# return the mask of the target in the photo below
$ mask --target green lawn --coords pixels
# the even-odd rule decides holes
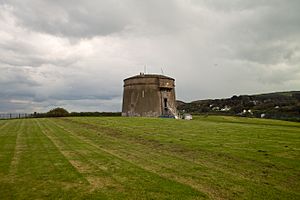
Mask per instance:
[[[300,199],[300,123],[270,120],[214,116],[196,117],[191,121],[168,119],[144,118],[98,117],[4,120],[0,120],[0,199],[178,199]]]

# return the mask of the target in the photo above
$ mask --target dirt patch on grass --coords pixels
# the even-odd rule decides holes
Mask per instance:
[[[90,177],[86,177],[91,187],[91,190],[103,189],[105,188],[114,189],[118,189],[116,190],[121,191],[123,189],[120,184],[116,183],[117,182],[110,177],[106,177],[92,176],[88,176]]]
[[[95,168],[94,167],[84,163],[84,162],[79,160],[75,160],[69,159],[68,161],[70,162],[72,166],[76,168],[77,171],[81,174],[91,173],[95,171]]]
[[[66,151],[62,151],[64,150],[60,151],[63,155],[67,158],[73,159],[78,156],[76,152],[70,150]]]

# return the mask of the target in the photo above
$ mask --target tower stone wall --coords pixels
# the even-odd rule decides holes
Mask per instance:
[[[177,114],[176,108],[175,87],[175,80],[169,77],[161,75],[149,74],[142,74],[135,76],[131,77],[124,80],[123,104],[122,107],[122,116],[131,116],[154,117],[164,116],[167,117],[175,117]]]

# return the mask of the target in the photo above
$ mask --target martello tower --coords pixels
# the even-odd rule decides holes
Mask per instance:
[[[123,104],[122,109],[122,116],[134,116],[153,117],[157,117],[161,116],[166,117],[177,117],[176,105],[175,90],[175,79],[163,75],[149,74],[142,74],[136,76],[130,77],[124,80]]]

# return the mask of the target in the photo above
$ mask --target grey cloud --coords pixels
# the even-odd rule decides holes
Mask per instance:
[[[39,84],[35,81],[31,79],[30,78],[27,74],[28,69],[24,68],[6,67],[0,66],[1,73],[0,76],[0,80],[1,86],[15,84],[25,85],[30,87],[33,86],[38,86]]]
[[[199,6],[207,6],[211,11],[211,12],[216,14],[215,25],[216,26],[221,24],[223,26],[219,30],[220,45],[227,46],[235,55],[236,59],[244,59],[263,64],[276,64],[280,62],[292,62],[289,56],[293,54],[299,46],[300,41],[299,36],[300,32],[300,28],[299,24],[300,14],[298,11],[300,7],[300,2],[296,0],[282,1],[281,0],[265,1],[256,0],[252,1],[234,0],[229,2],[213,0],[211,1],[192,1]]]
[[[129,30],[141,31],[142,34],[161,32],[170,32],[186,28],[187,20],[191,18],[188,14],[189,11],[181,8],[179,1],[168,0],[164,1],[155,0],[151,1],[138,1],[134,0],[114,1],[108,0],[92,1],[78,0],[70,2],[71,1],[44,1],[34,0],[28,1],[6,0],[5,3],[12,6],[14,15],[18,17],[18,23],[33,30],[52,34],[65,37],[70,37],[81,38],[92,37],[101,35],[103,36],[125,32]],[[30,7],[28,5],[30,1]]]
[[[37,31],[53,34],[77,37],[90,37],[96,35],[106,35],[123,30],[126,26],[129,20],[126,14],[130,14],[126,7],[126,3],[122,3],[117,1],[101,0],[103,1],[86,1],[80,0],[69,2],[71,1],[41,1],[37,0],[27,1],[5,1],[6,4],[12,5],[14,9],[14,13],[18,18],[21,25],[25,26]]]
[[[11,53],[8,54],[6,53],[1,54],[5,57],[0,58],[0,62],[3,64],[9,65],[12,66],[23,66],[38,67],[44,64],[50,64],[54,65],[67,66],[71,64],[76,62],[76,60],[75,58],[67,59],[48,59],[41,56],[37,56],[33,55],[32,56],[28,55],[17,54]],[[0,53],[2,52],[0,49]]]
[[[56,106],[63,106],[72,111],[102,111],[120,111],[122,96],[122,79],[143,71],[143,66],[147,64],[147,73],[160,73],[162,67],[166,74],[176,78],[177,95],[178,99],[189,101],[204,98],[228,97],[237,94],[257,93],[284,90],[296,90],[300,88],[300,52],[299,1],[294,0],[284,1],[279,0],[267,1],[255,0],[251,1],[237,0],[227,1],[207,0],[164,0],[142,1],[134,0],[114,1],[104,0],[99,1],[35,0],[24,1],[6,0],[1,2],[0,24],[3,28],[0,32],[0,100],[2,104],[0,112],[11,110],[44,111]]]
[[[293,47],[290,47],[289,44],[274,44],[262,43],[260,44],[253,44],[241,45],[236,51],[237,55],[236,56],[240,59],[245,59],[252,62],[256,62],[262,64],[266,64],[270,65],[279,63],[292,62],[294,58],[292,58],[293,54],[298,50]]]
[[[44,64],[49,64],[67,66],[77,61],[76,57],[66,57],[68,58],[62,57],[48,58],[49,56],[36,47],[40,45],[39,44],[32,41],[14,40],[7,40],[9,41],[4,41],[0,43],[0,55],[1,53],[0,61],[1,63],[6,64],[12,66],[27,66],[38,67]]]

